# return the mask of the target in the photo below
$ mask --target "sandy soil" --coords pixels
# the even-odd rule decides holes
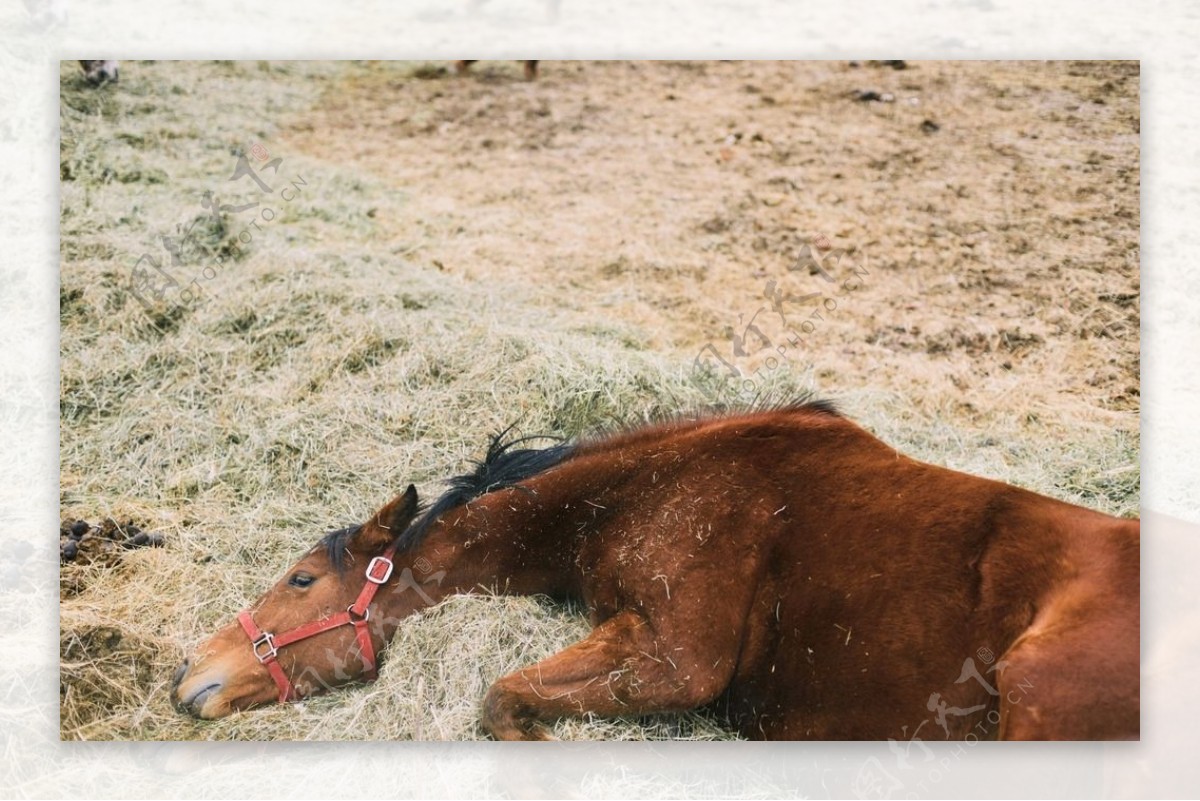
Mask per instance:
[[[376,212],[388,243],[446,271],[470,277],[502,275],[541,288],[545,304],[584,305],[636,325],[649,335],[648,347],[694,358],[707,343],[748,377],[782,345],[792,363],[812,362],[824,384],[835,389],[890,388],[917,395],[975,426],[997,412],[1073,418],[1134,430],[1139,397],[1138,144],[1138,71],[1136,63],[914,63],[901,70],[871,63],[546,63],[537,83],[524,83],[517,63],[482,63],[465,79],[429,67],[415,82],[378,63],[335,80],[313,112],[288,137],[290,144],[327,160],[350,160],[393,185],[396,199]],[[868,273],[852,296],[799,266],[803,244],[822,238]],[[889,102],[856,100],[856,94],[872,90]],[[734,335],[742,335],[744,357],[734,358]],[[829,312],[830,290],[844,295]]]

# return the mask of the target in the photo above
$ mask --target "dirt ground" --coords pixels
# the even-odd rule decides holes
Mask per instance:
[[[861,290],[822,320],[804,346],[787,348],[792,359],[811,361],[830,388],[887,387],[940,399],[973,424],[1000,408],[1121,425],[1138,407],[1138,139],[1138,72],[1136,63],[909,63],[905,69],[843,63],[609,63],[544,63],[537,84],[522,83],[517,65],[481,65],[470,78],[399,79],[386,64],[356,71],[335,82],[288,142],[325,160],[351,160],[396,187],[401,201],[377,211],[386,241],[420,247],[418,258],[466,277],[499,276],[541,287],[547,303],[583,304],[643,329],[646,347],[689,355],[711,342],[732,360],[731,333],[740,333],[760,308],[759,327],[776,346],[821,304],[786,302],[786,326],[764,293],[769,279],[794,298],[823,288],[808,271],[793,271],[803,244],[823,236],[868,269]],[[750,375],[770,350],[754,337],[738,369]],[[855,101],[856,91],[892,95],[892,102]]]
[[[165,686],[184,649],[233,616],[324,530],[361,518],[411,479],[428,496],[479,451],[486,435],[520,417],[523,430],[577,434],[603,423],[698,405],[723,386],[728,398],[808,388],[839,401],[848,413],[909,454],[1117,514],[1137,515],[1139,499],[1139,76],[1136,62],[905,63],[904,68],[869,62],[543,62],[537,82],[524,82],[519,62],[479,62],[463,77],[443,63],[126,62],[118,86],[83,87],[73,62],[62,65],[62,518],[133,520],[164,535],[165,547],[134,551],[63,602],[62,736],[74,739],[473,738],[482,690],[500,674],[571,643],[586,628],[577,613],[525,599],[456,600],[424,616],[401,636],[377,685],[207,724],[178,717],[165,701]],[[727,737],[715,721],[697,715],[641,721],[560,723],[562,738]],[[129,269],[146,252],[203,289],[204,303],[142,306],[129,291]],[[188,226],[201,233],[203,257],[184,252],[174,264],[160,237]],[[273,191],[267,198],[245,177],[229,182],[241,153]],[[230,207],[214,216],[204,193]]]

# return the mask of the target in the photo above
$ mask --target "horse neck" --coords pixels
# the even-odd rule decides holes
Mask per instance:
[[[580,537],[587,533],[581,519],[595,520],[575,483],[584,476],[558,467],[554,476],[536,476],[519,486],[489,493],[444,513],[421,540],[396,558],[399,581],[390,595],[396,599],[390,615],[402,617],[456,594],[497,592],[504,594],[541,594],[563,599],[578,597],[578,570],[575,563]]]

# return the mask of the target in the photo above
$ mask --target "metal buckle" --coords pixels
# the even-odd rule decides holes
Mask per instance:
[[[352,604],[346,608],[352,624],[363,623],[369,620],[370,614],[370,607],[368,606],[364,611],[361,617],[358,617],[354,608],[356,604]]]
[[[382,556],[376,556],[370,562],[366,570],[366,579],[373,583],[381,585],[385,583],[391,577],[394,567],[394,563],[386,557]],[[382,577],[378,577],[375,575],[377,568],[381,565],[385,566]]]
[[[255,655],[259,662],[262,663],[277,656],[277,649],[274,644],[274,639],[272,634],[268,632],[264,632],[258,639],[252,642],[252,648]],[[260,651],[260,646],[265,644],[268,650],[265,652]]]

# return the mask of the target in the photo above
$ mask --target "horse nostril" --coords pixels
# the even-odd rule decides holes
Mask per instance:
[[[172,679],[172,687],[177,688],[187,672],[190,665],[190,660],[186,659],[184,661],[175,672]]]
[[[205,703],[212,694],[220,691],[224,685],[220,682],[215,682],[203,687],[197,692],[189,692],[188,697],[176,697],[176,708],[197,718],[202,717],[202,710]]]

